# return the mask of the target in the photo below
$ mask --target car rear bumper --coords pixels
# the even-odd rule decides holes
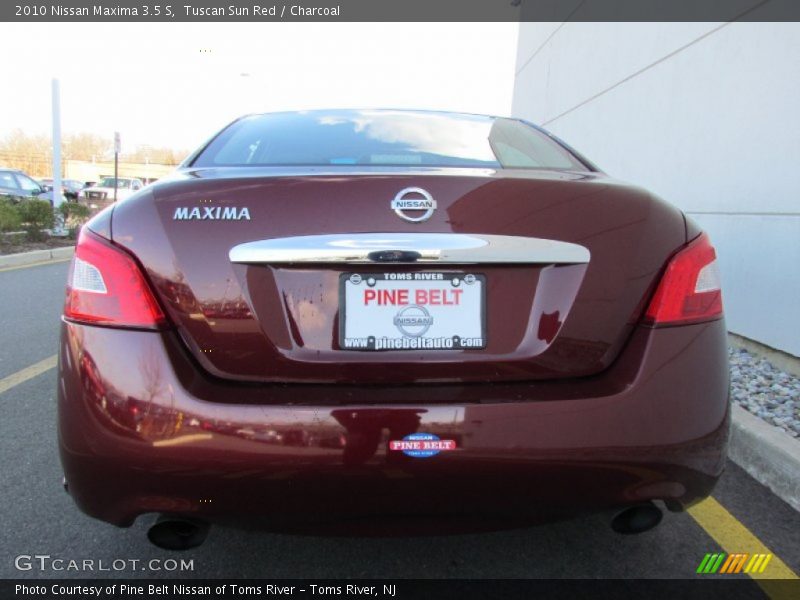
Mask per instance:
[[[151,512],[179,514],[215,522],[262,523],[269,528],[291,528],[293,523],[319,525],[348,522],[348,518],[376,517],[399,523],[410,515],[445,524],[446,516],[488,526],[496,520],[536,521],[656,499],[677,511],[707,496],[724,468],[729,424],[726,334],[723,320],[697,325],[658,329],[638,328],[612,367],[599,376],[553,382],[391,386],[303,385],[246,386],[205,378],[172,332],[128,331],[63,323],[58,394],[60,454],[72,497],[86,514],[125,527],[141,514]],[[414,431],[453,441],[456,449],[418,459],[388,447]]]

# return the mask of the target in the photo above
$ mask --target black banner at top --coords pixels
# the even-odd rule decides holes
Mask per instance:
[[[518,21],[533,22],[652,22],[743,21],[747,22],[800,21],[800,0],[287,0],[63,0],[4,0],[0,5],[0,21],[19,22],[279,22],[514,22]]]

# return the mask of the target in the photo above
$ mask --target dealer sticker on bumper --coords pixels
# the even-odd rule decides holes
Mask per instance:
[[[486,344],[485,333],[485,275],[433,272],[412,272],[406,273],[366,274],[350,273],[341,276],[341,306],[340,347],[346,350],[459,350],[484,348]]]
[[[403,440],[393,440],[389,442],[389,447],[390,451],[401,451],[408,456],[419,458],[427,458],[438,454],[443,451],[448,451],[455,450],[457,445],[455,440],[447,439],[443,440],[434,434],[426,433],[414,433],[404,437]]]

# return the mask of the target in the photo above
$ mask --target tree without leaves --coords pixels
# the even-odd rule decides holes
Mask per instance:
[[[27,172],[36,172],[50,160],[52,149],[50,137],[42,134],[27,134],[20,129],[15,129],[0,140],[0,164],[10,167],[20,168]],[[90,133],[82,132],[65,134],[62,140],[62,160],[104,161],[113,159],[113,138]],[[138,146],[134,151],[120,154],[120,160],[130,162],[176,165],[190,152],[184,150],[161,147]]]
[[[33,156],[48,153],[51,148],[50,137],[43,135],[30,135],[25,133],[20,129],[13,129],[0,143],[0,152],[27,156]]]
[[[170,148],[145,146],[138,146],[133,152],[123,154],[125,160],[130,162],[145,163],[150,163],[168,165],[178,165],[189,153],[189,151],[183,150],[175,150]]]
[[[65,135],[62,141],[62,157],[67,160],[82,160],[86,161],[99,160],[104,160],[110,158],[113,153],[113,139],[90,133],[75,133]]]

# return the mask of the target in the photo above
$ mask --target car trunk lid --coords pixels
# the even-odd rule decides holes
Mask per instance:
[[[599,174],[546,171],[498,171],[475,169],[301,171],[251,168],[190,170],[156,186],[133,202],[120,203],[113,215],[113,239],[139,257],[168,315],[197,361],[212,375],[247,382],[364,383],[460,382],[566,378],[592,375],[608,367],[624,343],[667,257],[686,240],[682,214],[636,188],[619,184]],[[437,327],[450,320],[444,339],[458,335],[482,342],[468,347],[423,347],[411,344],[380,348],[347,346],[347,340],[368,338],[425,339],[426,317]],[[410,187],[424,190],[437,204],[427,220],[408,221],[395,211],[393,201]],[[441,304],[459,289],[480,306],[464,313]],[[391,301],[376,313],[355,305],[355,299],[368,297],[371,289]],[[411,305],[419,307],[417,290],[424,288],[427,300],[433,292],[440,304],[422,304],[427,311],[400,312]],[[412,300],[397,302],[404,285]],[[400,211],[415,218],[429,209]],[[414,192],[404,198],[425,200],[425,196]],[[466,292],[469,279],[479,292]]]

